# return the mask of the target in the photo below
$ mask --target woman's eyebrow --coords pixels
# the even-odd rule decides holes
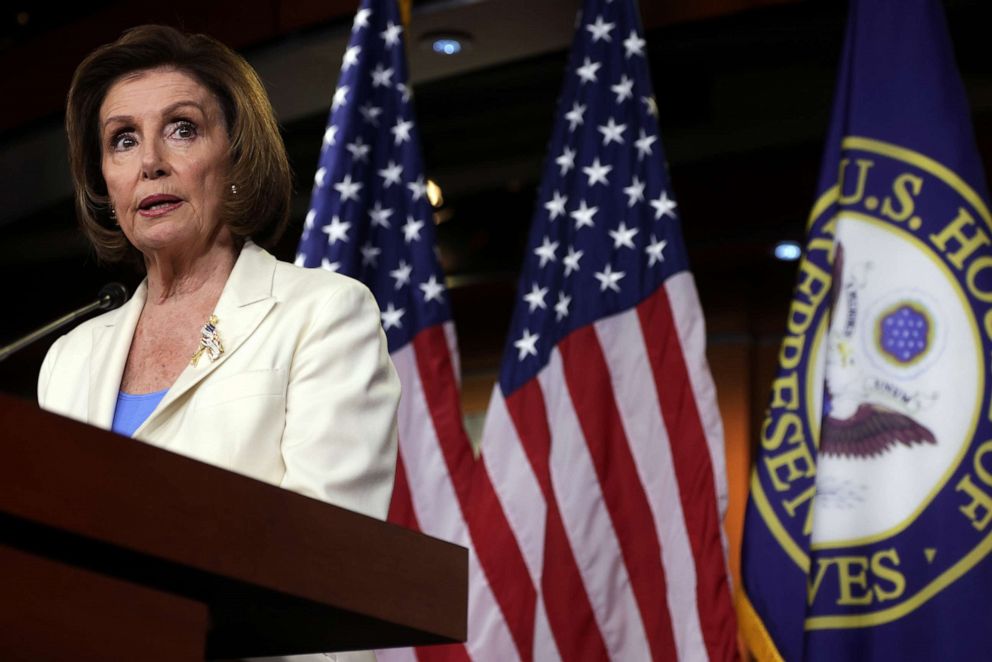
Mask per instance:
[[[182,100],[165,107],[162,111],[162,115],[168,116],[180,109],[187,106],[196,108],[202,114],[206,114],[201,104],[192,100]],[[129,115],[114,115],[106,119],[103,123],[104,129],[113,122],[128,123],[133,123],[133,117]]]

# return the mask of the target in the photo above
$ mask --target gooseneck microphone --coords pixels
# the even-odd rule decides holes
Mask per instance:
[[[127,300],[127,290],[121,283],[110,283],[103,286],[99,292],[96,300],[55,320],[12,343],[0,349],[0,362],[29,344],[96,310],[111,310],[119,307]]]

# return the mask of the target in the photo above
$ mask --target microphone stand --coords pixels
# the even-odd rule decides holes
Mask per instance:
[[[118,307],[123,304],[127,297],[127,292],[124,286],[118,283],[111,283],[104,286],[100,291],[97,300],[65,315],[38,329],[4,347],[0,348],[0,361],[4,360],[17,351],[50,333],[96,310],[110,310]]]

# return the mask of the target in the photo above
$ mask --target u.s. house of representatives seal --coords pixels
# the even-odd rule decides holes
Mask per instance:
[[[992,550],[992,410],[986,381],[992,348],[992,222],[984,202],[948,167],[900,146],[857,137],[845,138],[837,185],[824,194],[812,210],[809,239],[793,301],[769,410],[760,436],[763,449],[752,484],[753,499],[777,542],[807,575],[807,629],[866,627],[893,621],[914,610],[963,577]]]

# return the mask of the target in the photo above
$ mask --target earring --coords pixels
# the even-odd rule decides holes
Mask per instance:
[[[232,184],[231,187],[231,192],[233,196],[237,196],[238,194],[238,190],[236,184]]]
[[[115,225],[118,224],[117,216],[115,208],[111,205],[109,207],[109,215],[110,219],[114,221]]]

